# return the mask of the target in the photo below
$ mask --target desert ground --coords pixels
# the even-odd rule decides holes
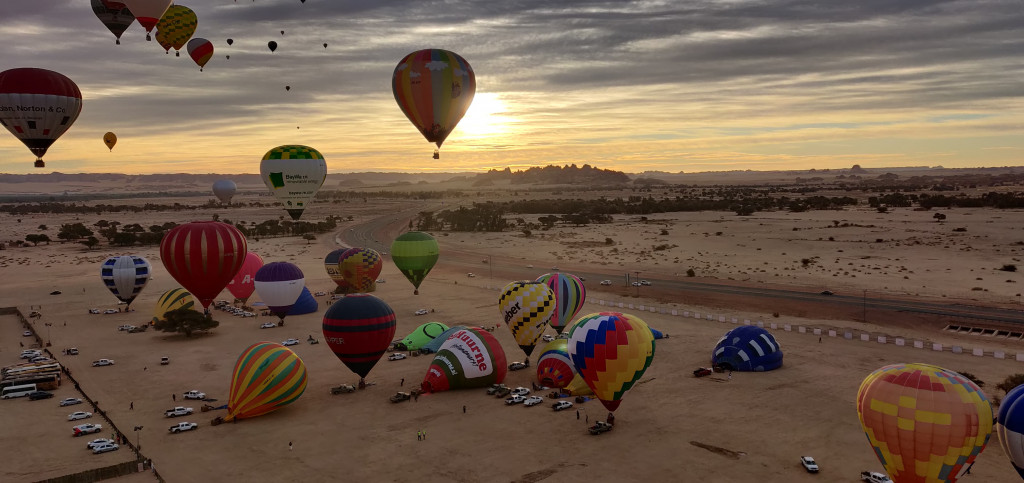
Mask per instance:
[[[308,368],[308,387],[300,400],[269,415],[213,427],[209,421],[224,411],[200,412],[196,401],[194,416],[166,420],[162,411],[180,404],[182,392],[199,388],[220,404],[227,401],[231,370],[238,355],[253,342],[321,337],[321,321],[328,302],[322,296],[318,313],[288,318],[284,327],[258,329],[269,318],[241,319],[215,310],[220,327],[203,336],[119,332],[117,325],[146,323],[159,294],[178,285],[161,265],[157,247],[123,248],[54,243],[0,250],[0,306],[41,311],[32,327],[79,381],[82,388],[141,449],[166,481],[298,481],[691,481],[738,482],[856,481],[861,470],[882,470],[859,425],[854,402],[861,379],[876,368],[895,362],[923,362],[973,374],[985,381],[989,397],[1003,395],[992,386],[1024,368],[1013,356],[1024,351],[1024,342],[952,333],[932,325],[866,323],[844,314],[806,318],[780,300],[778,307],[748,306],[742,297],[706,304],[660,292],[621,287],[623,274],[636,272],[655,281],[684,278],[691,267],[699,279],[842,293],[887,295],[1012,308],[1019,306],[1021,274],[997,270],[1004,264],[1020,263],[1023,213],[1009,210],[960,209],[938,224],[927,211],[897,210],[884,214],[862,207],[843,211],[759,213],[749,217],[713,212],[656,214],[643,219],[623,216],[608,225],[556,228],[526,237],[519,233],[438,233],[442,257],[417,294],[387,258],[376,294],[398,313],[397,340],[425,321],[488,326],[499,323],[496,288],[515,278],[537,277],[553,266],[616,277],[616,286],[604,287],[588,276],[588,302],[580,314],[605,310],[598,299],[778,323],[773,333],[786,354],[783,368],[775,371],[693,378],[692,369],[708,365],[712,347],[734,324],[635,310],[649,325],[672,335],[658,342],[655,361],[617,409],[615,431],[594,437],[586,432],[587,424],[608,414],[598,401],[587,401],[576,411],[553,412],[548,405],[507,407],[480,389],[427,394],[415,402],[390,403],[387,396],[419,385],[431,356],[379,362],[367,379],[375,384],[353,394],[330,395],[329,387],[358,380],[324,344],[293,346]],[[35,481],[135,459],[128,449],[94,456],[83,447],[91,437],[72,438],[67,414],[84,406],[57,407],[58,400],[79,395],[65,383],[51,400],[2,400],[0,452],[10,455],[0,472],[1,481]],[[269,261],[290,261],[303,269],[311,292],[335,288],[323,268],[323,256],[345,239],[345,231],[383,217],[392,217],[390,227],[377,232],[385,246],[422,204],[413,200],[372,200],[362,203],[312,205],[302,219],[316,220],[332,214],[354,218],[311,243],[298,237],[249,239],[249,248]],[[148,224],[212,219],[259,221],[284,214],[278,208],[238,209],[129,214],[0,216],[4,239],[22,239],[42,224],[93,223],[102,218]],[[86,310],[116,308],[116,300],[99,281],[99,263],[110,255],[143,255],[153,264],[154,277],[128,312],[92,315]],[[966,347],[965,354],[926,350],[780,330],[783,324],[856,331]],[[965,481],[1007,482],[1019,479],[993,437]],[[0,316],[0,365],[14,364],[26,338],[15,316]],[[525,357],[504,325],[494,332],[511,361]],[[509,372],[505,384],[531,386],[534,370]],[[816,457],[823,473],[810,476],[799,465],[800,455]],[[197,431],[169,435],[167,427],[182,420],[201,424]],[[970,356],[973,347],[1006,352],[1007,359]],[[113,367],[90,367],[99,358],[114,359]],[[65,347],[78,347],[81,356],[61,356]],[[435,309],[427,316],[412,315],[419,308]],[[417,441],[416,431],[427,431],[427,441]],[[161,356],[171,357],[170,365],[158,365]]]

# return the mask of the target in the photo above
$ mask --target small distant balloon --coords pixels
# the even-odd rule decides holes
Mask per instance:
[[[117,136],[112,132],[108,132],[104,134],[103,139],[104,144],[108,147],[108,149],[112,151],[113,147],[117,144]]]
[[[282,36],[285,35],[285,31],[281,30],[283,31],[280,31],[280,33]]]
[[[276,51],[277,47],[278,46],[276,41],[269,41],[268,43],[268,47],[272,53],[273,52]]]
[[[230,59],[230,55],[227,55],[225,56],[227,61],[228,60]]]
[[[290,91],[290,86],[285,85],[287,86],[285,86],[286,91]]]
[[[323,46],[325,49],[329,46],[328,45],[327,43],[324,43]]]
[[[233,39],[229,38],[226,41],[226,42],[229,46],[233,44]]]

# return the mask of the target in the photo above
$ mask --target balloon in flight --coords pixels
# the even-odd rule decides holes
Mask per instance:
[[[234,43],[233,39],[229,38],[226,41],[226,43],[230,46]]]
[[[452,389],[479,388],[502,382],[507,373],[506,356],[501,346],[492,334],[479,327],[460,329],[451,334],[440,346],[425,375],[420,388],[425,392],[439,392]]]
[[[414,286],[414,294],[418,294],[419,286],[436,263],[439,257],[439,247],[435,238],[425,232],[413,231],[398,236],[393,242],[391,248],[391,255],[393,263]]]
[[[322,327],[324,338],[335,355],[354,373],[364,378],[381,358],[393,339],[396,329],[396,315],[389,305],[373,295],[365,294],[352,294],[340,299],[333,303],[324,315]]]
[[[576,375],[575,370],[567,349],[567,340],[559,338],[550,342],[541,349],[541,354],[537,363],[537,380],[541,385],[560,389],[567,387]]]
[[[200,66],[200,71],[203,71],[203,68],[212,57],[214,52],[214,47],[212,43],[206,39],[197,37],[188,41],[186,48],[190,56],[196,64]]]
[[[166,291],[159,297],[155,306],[154,315],[152,321],[154,324],[163,320],[166,313],[172,310],[185,309],[194,309],[194,299],[188,291],[180,287]]]
[[[383,266],[380,254],[374,250],[367,248],[350,248],[341,255],[339,265],[343,279],[357,292],[368,292],[375,288],[375,283],[381,272]]]
[[[263,259],[257,254],[251,251],[246,253],[244,261],[241,267],[232,278],[227,287],[234,297],[245,303],[255,290],[255,276],[259,269],[263,267],[264,263]]]
[[[323,46],[325,49],[329,46],[328,45],[327,43],[324,43]]]
[[[122,35],[131,25],[135,21],[135,17],[123,2],[108,0],[91,0],[91,5],[94,13],[97,17],[108,29],[116,38],[116,44],[120,45],[120,39]]]
[[[226,179],[222,179],[215,182],[212,187],[212,190],[215,195],[221,202],[230,204],[232,198],[236,192],[237,188],[235,183],[233,181]]]
[[[176,51],[176,55],[180,55],[180,49],[185,46],[196,30],[198,21],[196,14],[190,8],[180,5],[171,5],[165,12],[157,24],[157,40],[166,51],[173,47]]]
[[[264,265],[257,270],[254,279],[255,290],[263,302],[267,304],[270,311],[276,315],[283,321],[292,305],[294,305],[300,295],[305,285],[304,273],[295,265],[288,262],[273,262]]]
[[[82,110],[82,95],[78,87],[71,79],[57,72],[35,68],[15,68],[0,72],[0,106],[20,106],[17,110],[12,108],[0,110],[0,122],[36,156],[35,167],[46,167],[43,158],[49,148],[76,120]]]
[[[577,315],[584,305],[586,297],[586,291],[583,283],[576,275],[558,272],[546,274],[538,277],[537,281],[544,283],[551,289],[555,302],[555,308],[550,320],[550,324],[559,335],[567,326],[571,325],[572,319]]]
[[[141,25],[143,26],[147,33],[146,39],[148,41],[152,40],[150,34],[166,11],[172,4],[172,0],[120,0],[125,5],[126,5]]]
[[[439,148],[467,111],[474,97],[476,84],[474,71],[466,60],[453,52],[440,49],[425,49],[408,54],[397,65],[394,71],[392,82],[393,94],[401,110],[427,140]]]
[[[101,265],[101,279],[109,290],[121,301],[126,303],[128,308],[151,278],[151,267],[148,261],[143,257],[126,255],[107,258]]]
[[[285,87],[286,91],[290,91],[290,85],[286,85]]]
[[[984,450],[993,430],[993,411],[988,399],[976,384],[958,373],[928,364],[911,363],[887,365],[869,374],[861,383],[857,397],[857,408],[861,425],[874,452],[891,478],[896,482],[954,482],[968,469],[978,455]]]
[[[569,355],[577,372],[609,411],[615,411],[626,393],[642,376],[653,360],[655,349],[653,336],[645,322],[633,315],[611,312],[601,312],[583,316],[570,328],[567,345]]]
[[[554,310],[554,300],[550,288],[542,282],[530,281],[514,281],[506,285],[500,292],[498,304],[499,311],[505,323],[511,331],[516,342],[528,357],[532,354],[537,342],[541,337]]]
[[[265,154],[260,165],[261,176],[266,186],[282,204],[293,220],[298,220],[305,209],[325,181],[327,172],[325,160],[320,152],[311,147],[299,145],[283,145],[272,149]]]
[[[1000,403],[995,430],[999,443],[1016,471],[1024,480],[1024,401],[1024,384],[1009,391]]]
[[[113,147],[117,144],[117,137],[115,133],[111,132],[106,132],[103,137],[103,141],[110,151],[112,151]]]
[[[258,342],[245,350],[239,357],[234,367],[227,408],[228,414],[221,419],[225,422],[258,416],[274,411],[297,400],[303,393],[307,385],[307,370],[302,360],[290,349],[279,344],[270,342]]]
[[[215,221],[196,221],[174,227],[166,233],[160,244],[160,257],[165,267],[175,280],[186,289],[207,309],[216,297],[228,284],[244,263],[247,252],[247,243],[243,234],[232,225]]]
[[[278,46],[278,45],[276,41],[269,41],[268,43],[268,47],[271,52],[275,52]]]

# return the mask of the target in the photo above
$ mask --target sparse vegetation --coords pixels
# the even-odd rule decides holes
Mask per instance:
[[[691,268],[692,269],[688,269],[686,272],[687,277],[695,277],[695,271]]]
[[[1014,264],[1005,264],[998,270],[1009,272],[1016,272],[1018,267]]]
[[[1018,373],[1006,377],[1003,381],[996,385],[995,388],[1004,392],[1004,394],[1008,393],[1015,388],[1020,385],[1024,384],[1024,374]]]

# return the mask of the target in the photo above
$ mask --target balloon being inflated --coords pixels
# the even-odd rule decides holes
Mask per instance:
[[[502,382],[507,372],[506,359],[503,349],[493,335],[479,327],[457,330],[443,342],[428,369],[421,386],[422,392],[438,392],[446,390],[483,387]]]

